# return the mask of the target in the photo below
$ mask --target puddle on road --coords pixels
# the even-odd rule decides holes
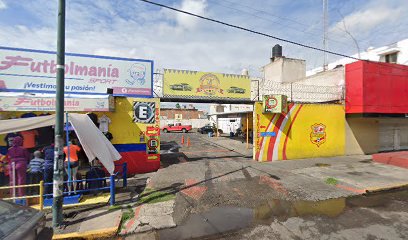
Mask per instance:
[[[316,163],[315,166],[320,167],[327,167],[332,166],[330,164],[322,163]]]
[[[209,211],[204,213],[190,215],[185,223],[175,228],[166,229],[159,231],[159,240],[175,240],[188,239],[209,236],[225,232],[233,231],[235,230],[244,228],[250,225],[254,216],[253,209],[229,207],[224,207],[222,208],[213,208]]]
[[[269,224],[275,220],[284,221],[292,217],[317,216],[324,216],[334,218],[344,213],[346,209],[359,208],[365,208],[384,207],[394,200],[406,200],[408,197],[408,190],[404,191],[371,194],[363,196],[356,196],[345,198],[330,199],[316,202],[312,201],[290,201],[275,199],[269,200],[252,209],[250,208],[226,207],[220,207],[212,208],[207,212],[196,214],[192,214],[181,224],[175,228],[165,229],[159,231],[159,240],[178,240],[205,237],[228,233],[259,224]]]

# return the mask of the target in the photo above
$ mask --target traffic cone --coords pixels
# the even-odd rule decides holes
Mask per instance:
[[[184,134],[183,136],[182,134],[181,144],[184,144],[185,142]]]
[[[190,137],[187,137],[187,147],[190,147],[191,145],[190,141]]]

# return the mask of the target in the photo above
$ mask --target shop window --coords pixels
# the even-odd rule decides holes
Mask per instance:
[[[396,53],[393,53],[385,55],[385,62],[390,63],[397,63],[398,52],[394,52]]]

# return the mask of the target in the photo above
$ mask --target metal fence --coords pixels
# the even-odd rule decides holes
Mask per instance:
[[[109,181],[109,186],[96,188],[89,188],[82,190],[76,190],[75,193],[90,193],[96,191],[102,191],[109,190],[110,194],[110,205],[115,205],[115,184],[116,186],[115,179],[120,180],[121,178],[123,182],[122,186],[127,188],[127,163],[114,165],[121,168],[121,171],[118,171],[108,177],[97,178],[93,178],[80,180],[72,180],[64,181],[63,184],[71,184],[96,181]],[[49,185],[53,185],[53,182],[45,183],[41,180],[40,183],[36,184],[16,185],[1,187],[0,186],[0,190],[13,190],[13,196],[6,198],[2,198],[2,200],[20,200],[32,198],[39,198],[40,209],[42,210],[44,207],[44,197],[52,197],[54,194],[44,194],[44,187]],[[39,187],[39,194],[35,195],[15,196],[15,190],[18,188],[29,188],[31,187]],[[63,192],[64,196],[68,195],[72,192]]]

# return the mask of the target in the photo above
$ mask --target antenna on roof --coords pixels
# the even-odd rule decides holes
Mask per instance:
[[[328,40],[327,42],[328,34],[328,0],[323,0],[323,47],[325,51],[324,54],[323,70],[326,71],[328,68],[328,56],[326,51],[328,50]]]

